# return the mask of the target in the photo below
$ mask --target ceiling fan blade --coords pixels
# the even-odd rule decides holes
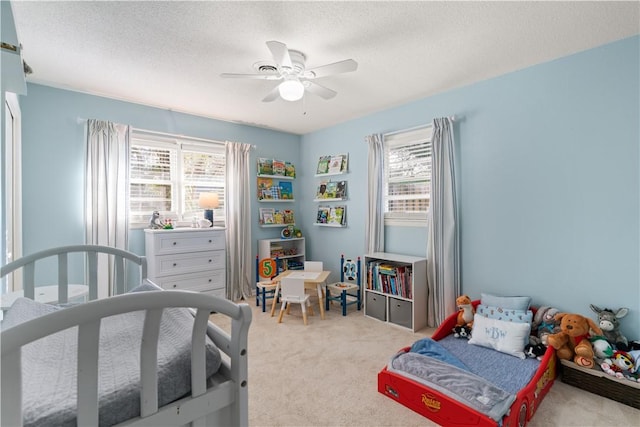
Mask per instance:
[[[303,85],[308,92],[312,93],[321,97],[325,99],[330,99],[336,96],[337,92],[311,81],[304,81]]]
[[[268,47],[272,54],[272,56],[277,65],[282,68],[292,68],[292,64],[288,49],[286,44],[276,41],[268,41],[266,43]]]
[[[279,97],[279,85],[278,85],[269,92],[262,100],[262,102],[271,102],[275,100]]]
[[[357,62],[352,59],[349,59],[326,65],[310,69],[305,71],[304,76],[306,78],[317,78],[337,74],[355,71],[358,66]]]
[[[283,78],[278,74],[248,74],[228,73],[222,73],[219,77],[226,78],[243,78],[252,79],[273,80],[277,80]]]

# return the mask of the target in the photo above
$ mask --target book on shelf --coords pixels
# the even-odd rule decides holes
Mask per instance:
[[[259,175],[273,175],[273,159],[265,158],[258,158],[257,160],[258,172]]]
[[[335,198],[342,199],[346,199],[347,195],[346,193],[347,189],[347,182],[345,181],[338,181],[336,187]]]
[[[327,222],[328,224],[343,225],[346,219],[346,206],[336,206],[330,208],[328,221]]]
[[[286,200],[290,200],[294,199],[293,192],[293,186],[291,182],[287,181],[280,181],[278,184],[280,192],[280,195],[281,199]]]
[[[331,160],[331,156],[321,156],[318,161],[317,170],[316,174],[324,174],[328,173],[330,158]]]
[[[337,155],[331,156],[329,163],[328,169],[328,173],[333,174],[337,174],[346,171],[347,162],[347,154]]]
[[[413,298],[411,285],[412,273],[411,265],[396,263],[392,263],[382,260],[371,260],[367,265],[367,288],[376,291],[398,296],[409,299]]]
[[[328,206],[319,206],[317,212],[317,216],[316,223],[321,224],[327,224],[329,220],[330,211],[330,207]]]
[[[326,198],[328,197],[326,192],[327,188],[327,182],[321,182],[318,187],[316,193],[316,199],[321,199]]]
[[[330,181],[326,183],[326,188],[325,197],[329,199],[331,199],[336,198],[337,186],[337,182],[331,181]]]
[[[260,223],[265,225],[270,224],[275,224],[275,210],[272,208],[260,208]]]
[[[271,187],[273,187],[273,181],[271,178],[257,177],[257,184],[258,200],[263,200],[271,198]]]
[[[295,166],[291,163],[287,161],[285,163],[285,176],[293,178],[295,178],[296,175]]]
[[[272,164],[273,175],[284,176],[285,176],[285,172],[286,170],[285,166],[285,162],[281,160],[273,159]]]

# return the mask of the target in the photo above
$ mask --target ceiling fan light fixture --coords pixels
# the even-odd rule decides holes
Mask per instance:
[[[289,75],[285,77],[284,81],[278,86],[278,88],[280,95],[284,100],[291,101],[296,101],[302,98],[304,93],[304,86],[297,77]]]

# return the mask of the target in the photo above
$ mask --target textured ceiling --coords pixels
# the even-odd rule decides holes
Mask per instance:
[[[34,71],[27,81],[214,118],[302,134],[431,95],[544,62],[640,33],[640,2],[628,2],[430,2],[347,2],[141,1],[107,2],[11,1],[24,58]],[[279,99],[268,104],[260,101],[278,82],[219,78],[221,73],[254,73],[254,62],[272,60],[265,41],[278,40],[307,55],[307,69],[351,58],[360,64],[355,72],[321,78],[317,82],[338,92],[336,97],[327,101],[309,93],[301,101],[289,102]]]

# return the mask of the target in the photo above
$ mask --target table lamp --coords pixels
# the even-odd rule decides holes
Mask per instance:
[[[213,227],[213,219],[214,221],[213,213],[213,209],[219,207],[219,198],[217,193],[211,193],[205,192],[199,194],[199,207],[205,209],[204,214],[204,218],[210,221]]]

